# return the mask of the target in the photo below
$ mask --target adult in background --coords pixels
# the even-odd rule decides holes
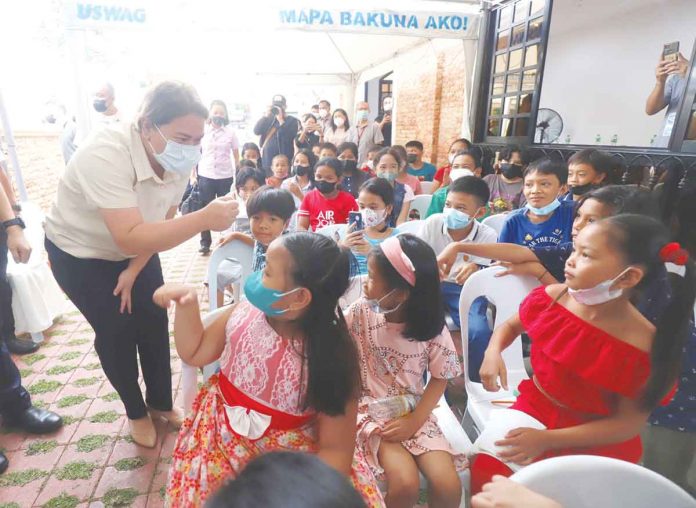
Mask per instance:
[[[382,110],[375,120],[379,125],[384,139],[383,146],[391,146],[393,142],[392,133],[392,121],[393,99],[391,95],[387,95],[383,97],[382,106]]]
[[[206,205],[218,197],[224,196],[230,192],[234,179],[236,168],[239,164],[239,143],[234,128],[229,125],[228,109],[222,100],[213,100],[210,107],[210,115],[206,124],[204,137],[201,141],[202,155],[197,170],[198,185],[202,204]],[[211,240],[211,231],[203,231],[201,235],[199,252],[206,255],[210,252]]]
[[[292,160],[294,153],[294,142],[300,128],[300,123],[298,119],[286,113],[287,104],[284,96],[280,95],[275,95],[265,114],[256,124],[254,128],[254,133],[260,137],[260,143],[262,154],[263,168],[266,172],[267,176],[270,176],[271,162],[276,155],[283,154],[287,156],[288,160]]]
[[[22,386],[20,373],[12,360],[5,341],[0,339],[0,415],[5,426],[22,429],[27,432],[41,434],[55,431],[63,425],[61,417],[52,412],[32,406],[30,395]],[[31,252],[31,248],[23,233],[24,223],[15,216],[9,197],[4,188],[0,184],[0,281],[6,284],[8,252],[12,255],[15,262],[22,263],[28,262]],[[0,475],[9,467],[8,459],[0,450]],[[4,322],[7,316],[4,309],[0,309],[0,321]],[[9,316],[11,319],[11,308]]]
[[[661,59],[655,71],[656,81],[653,89],[647,99],[645,111],[647,115],[652,116],[667,108],[664,119],[655,141],[655,147],[667,147],[671,136],[680,102],[686,86],[689,61],[679,52],[677,59],[673,61]]]
[[[113,85],[109,83],[105,83],[96,90],[93,101],[93,108],[99,114],[97,118],[98,124],[105,126],[119,123],[121,120],[121,114],[115,104],[115,91]]]
[[[323,131],[326,131],[330,126],[332,118],[332,114],[331,105],[328,100],[323,99],[319,101],[317,117],[318,117],[318,122],[321,126]]]
[[[316,146],[320,145],[323,141],[323,128],[321,124],[313,114],[308,113],[302,116],[302,128],[296,137],[296,145],[298,150],[305,149],[311,150]]]
[[[350,127],[350,124],[347,112],[339,107],[333,113],[330,119],[328,127],[324,132],[324,141],[329,142],[337,146],[341,145],[347,138]]]
[[[358,146],[358,166],[360,167],[366,162],[369,149],[374,145],[380,145],[384,140],[380,125],[373,121],[369,120],[369,115],[370,111],[368,102],[358,102],[356,110],[356,124],[349,129],[346,141],[354,143]]]
[[[164,282],[158,252],[173,248],[204,230],[223,230],[229,228],[238,213],[238,204],[233,197],[218,198],[202,209],[174,219],[176,210],[191,171],[201,157],[200,145],[208,112],[191,86],[177,82],[162,82],[146,94],[136,123],[125,124],[119,129],[103,129],[90,138],[74,155],[59,182],[56,200],[47,216],[45,245],[55,279],[95,330],[95,348],[106,376],[124,403],[132,437],[136,443],[149,447],[155,446],[157,436],[151,417],[163,418],[176,427],[182,423],[181,411],[173,409],[167,311],[153,304],[152,295]],[[144,401],[138,382],[138,356],[147,393]]]

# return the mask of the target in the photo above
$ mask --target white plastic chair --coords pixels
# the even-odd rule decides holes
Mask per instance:
[[[472,438],[478,435],[484,427],[492,410],[508,407],[504,405],[495,405],[492,401],[500,400],[511,401],[515,399],[514,391],[520,382],[528,378],[524,364],[521,338],[517,337],[502,355],[506,365],[508,378],[508,391],[489,392],[484,389],[482,384],[472,381],[469,376],[468,353],[468,326],[469,312],[471,305],[476,298],[483,296],[496,308],[494,328],[518,312],[520,303],[539,282],[534,277],[509,275],[504,277],[496,278],[496,274],[504,270],[503,267],[495,266],[478,271],[468,278],[463,287],[459,302],[464,376],[467,395],[467,405],[465,417],[469,416],[473,423]]]
[[[347,224],[334,224],[318,228],[315,232],[322,235],[330,238],[336,241],[336,234],[340,239],[344,236],[348,226]]]
[[[420,183],[422,194],[426,194],[428,195],[432,194],[433,181],[421,181]]]
[[[482,221],[482,225],[483,224],[490,227],[496,231],[500,235],[504,224],[508,216],[507,212],[499,214],[492,215],[486,218]]]
[[[410,202],[409,214],[413,209],[418,210],[421,219],[426,219],[427,211],[430,205],[433,196],[429,194],[422,194],[415,196],[415,199]]]
[[[362,296],[363,275],[358,275],[351,278],[348,288],[341,298],[339,299],[339,303],[342,309],[346,309],[347,308],[356,301]]]
[[[638,465],[617,459],[587,455],[572,455],[547,459],[531,464],[512,475],[510,479],[558,502],[565,508],[601,508],[620,507],[643,508],[665,507],[674,508],[696,508],[696,501],[684,490],[659,474]]]
[[[398,235],[405,234],[411,234],[417,236],[419,236],[423,226],[424,220],[410,220],[412,221],[407,221],[397,226],[399,232]]]

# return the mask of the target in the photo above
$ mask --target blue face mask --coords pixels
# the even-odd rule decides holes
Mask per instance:
[[[448,229],[457,230],[466,228],[471,222],[471,217],[467,214],[453,208],[444,208],[443,213],[445,218],[445,222]]]
[[[382,307],[381,304],[382,301],[396,291],[395,289],[378,299],[365,299],[368,306],[373,312],[380,314],[386,314],[393,313],[401,307],[402,302],[398,304],[394,307],[390,309]]]
[[[201,145],[186,145],[167,139],[162,133],[157,125],[154,125],[162,138],[166,141],[166,145],[162,153],[157,154],[150,143],[150,146],[153,151],[153,156],[162,167],[167,171],[186,176],[188,176],[193,167],[197,165],[201,157]]]
[[[280,299],[300,289],[299,287],[287,292],[283,293],[268,288],[263,285],[262,281],[263,271],[258,271],[251,274],[247,279],[245,283],[244,290],[245,295],[249,302],[268,316],[275,316],[282,315],[291,309],[278,309],[273,307]]]
[[[376,175],[378,178],[382,178],[387,180],[391,183],[393,183],[394,182],[396,178],[396,174],[391,172],[385,171],[381,172],[377,172]]]
[[[556,210],[561,204],[559,200],[555,199],[554,201],[545,206],[540,208],[536,208],[527,203],[525,207],[535,215],[539,216],[543,216],[548,215]]]

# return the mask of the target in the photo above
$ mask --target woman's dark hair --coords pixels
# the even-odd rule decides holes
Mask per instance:
[[[442,333],[445,322],[444,307],[440,285],[439,271],[435,254],[432,248],[426,242],[411,234],[402,234],[397,237],[403,251],[410,260],[415,268],[416,278],[415,286],[411,286],[395,269],[379,246],[373,248],[370,255],[374,257],[380,272],[391,289],[400,289],[409,291],[408,300],[403,304],[406,317],[406,322],[402,336],[419,341],[427,341]]]
[[[334,115],[337,113],[341,113],[344,117],[345,118],[345,122],[343,128],[347,131],[350,127],[349,117],[347,113],[344,109],[338,108],[336,109],[335,109],[331,115],[330,122],[331,129],[334,131],[338,128],[335,124],[334,121]]]
[[[472,145],[471,141],[465,138],[458,138],[453,141],[450,145],[450,151],[454,145],[458,143],[462,143],[466,145],[466,150],[472,149],[470,148],[474,145]]]
[[[486,182],[482,179],[475,176],[464,176],[451,183],[446,194],[455,193],[461,193],[470,195],[477,199],[480,207],[486,206],[490,198],[490,191]]]
[[[206,508],[366,508],[364,501],[346,478],[315,455],[301,452],[278,451],[263,454],[249,463],[234,480],[230,481],[220,488],[205,504]]]
[[[658,209],[657,202],[651,192],[647,190],[631,186],[613,185],[609,185],[594,190],[582,196],[576,208],[576,213],[585,201],[591,199],[595,200],[612,209],[612,215],[616,215],[624,213],[637,214],[658,218]]]
[[[358,192],[362,192],[364,191],[378,196],[382,199],[386,206],[394,205],[394,189],[387,179],[379,178],[371,178],[362,184]]]
[[[248,150],[252,150],[256,152],[259,159],[261,158],[261,152],[257,144],[256,144],[252,142],[247,142],[242,146],[242,150],[241,151],[242,155]]]
[[[650,375],[640,401],[642,407],[647,411],[654,409],[676,382],[680,371],[682,349],[688,337],[696,292],[696,281],[693,262],[689,259],[686,263],[684,277],[670,273],[670,281],[672,292],[670,301],[656,322],[656,331],[650,353],[651,361]],[[644,268],[646,274],[635,289],[640,289],[652,283],[664,266],[664,262],[660,256],[660,251],[670,240],[668,231],[658,219],[636,214],[621,214],[602,220],[599,225],[608,229],[606,238],[623,253],[629,265],[638,265]]]
[[[250,168],[257,169],[257,166],[255,161],[248,159],[241,159],[237,168],[238,171],[245,167]]]
[[[280,189],[265,185],[255,192],[249,199],[246,206],[247,210],[247,215],[250,217],[261,212],[265,212],[280,217],[287,222],[295,211],[295,203],[292,195],[288,190]]]
[[[323,166],[327,166],[334,170],[339,179],[343,174],[343,165],[341,161],[337,158],[331,157],[326,157],[321,159],[315,164],[314,169],[315,173],[319,167]]]
[[[408,156],[405,147],[401,145],[393,145],[392,144],[391,149],[399,153],[400,158],[400,162],[399,165],[402,170],[406,169]]]
[[[204,119],[208,118],[208,111],[201,101],[197,91],[190,85],[176,81],[165,81],[156,85],[146,93],[140,108],[137,122],[138,128],[142,130],[145,120],[156,126],[166,125],[177,118],[191,114],[196,115]]]
[[[481,158],[480,153],[474,150],[471,149],[467,150],[461,150],[456,153],[453,160],[460,156],[466,155],[472,158],[475,164],[475,168],[480,168],[482,162]]]
[[[346,150],[350,150],[355,157],[358,158],[358,147],[355,143],[351,142],[344,142],[339,145],[337,149],[337,153],[339,156]]]
[[[247,181],[251,179],[258,183],[260,188],[264,186],[264,178],[255,168],[251,167],[242,167],[237,173],[235,180],[235,188],[238,190],[244,187]]]
[[[224,115],[225,125],[229,124],[229,116],[227,107],[224,101],[215,99],[211,102],[209,110],[213,111],[212,110],[215,106],[219,106],[223,108],[224,112]]]
[[[609,154],[594,148],[586,148],[575,153],[568,159],[568,166],[575,164],[585,164],[591,166],[597,174],[605,174],[602,184],[614,183],[612,180],[618,169],[618,161]]]
[[[314,170],[317,162],[317,158],[314,154],[310,149],[303,148],[297,151],[293,157],[292,165],[293,167],[291,172],[293,176],[295,175],[294,166],[294,159],[298,154],[302,154],[306,156],[308,160],[309,164],[309,171],[307,175],[312,185],[314,182]]]
[[[396,150],[392,147],[387,147],[379,150],[373,159],[373,165],[375,172],[382,157],[388,154],[395,158],[400,169],[401,168],[404,160],[398,150]]]
[[[302,121],[305,122],[310,118],[313,118],[316,122],[317,120],[317,119],[315,115],[311,113],[307,113],[302,116]]]
[[[561,186],[567,184],[568,174],[568,168],[566,162],[557,161],[544,157],[533,162],[528,165],[523,174],[525,178],[531,174],[537,172],[543,175],[555,175],[559,181]]]
[[[337,154],[338,154],[338,150],[336,146],[332,143],[328,142],[324,142],[319,145],[319,150],[329,149],[330,150]]]
[[[291,270],[293,279],[296,284],[309,290],[312,295],[311,305],[299,320],[305,337],[304,354],[307,360],[307,396],[304,406],[329,415],[341,415],[350,399],[356,396],[359,389],[359,369],[356,349],[338,302],[349,286],[351,267],[355,260],[349,249],[342,249],[331,239],[315,233],[300,232],[282,236],[282,242],[293,258]]]

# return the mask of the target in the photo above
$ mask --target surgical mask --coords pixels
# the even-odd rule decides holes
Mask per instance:
[[[282,293],[264,286],[262,281],[263,271],[257,271],[248,276],[244,286],[244,293],[248,301],[255,307],[268,316],[275,316],[282,315],[291,309],[277,309],[272,306],[280,300],[280,299],[300,289],[299,287],[287,292]]]
[[[345,123],[345,119],[342,117],[334,117],[334,120],[333,120],[336,127],[343,127]]]
[[[375,227],[383,223],[386,217],[386,209],[376,210],[366,208],[360,211],[363,219],[364,225],[367,227]]]
[[[556,210],[561,204],[558,199],[554,199],[552,202],[545,206],[540,208],[533,207],[528,203],[526,204],[526,208],[535,215],[540,216],[545,216],[550,214]]]
[[[582,289],[574,289],[568,288],[568,293],[579,303],[586,305],[599,305],[610,301],[620,297],[623,293],[623,289],[618,289],[612,290],[610,289],[617,279],[621,277],[629,268],[625,268],[622,272],[612,279],[600,283],[592,288]]]
[[[225,126],[227,123],[224,117],[218,116],[214,116],[212,117],[211,118],[211,122],[215,125],[219,127]]]
[[[371,170],[375,169],[374,168],[374,162],[373,160],[369,160],[366,162],[366,166]]]
[[[321,193],[326,195],[334,192],[336,188],[337,182],[316,181],[314,185],[319,191]]]
[[[386,309],[382,307],[380,302],[392,294],[397,290],[394,289],[379,299],[365,299],[366,303],[370,309],[374,312],[378,314],[389,314],[394,312],[399,309],[402,303],[397,304],[397,306],[391,309]]]
[[[449,164],[452,165],[456,154],[449,154],[448,159]]]
[[[503,163],[500,168],[502,173],[505,178],[509,179],[513,179],[522,177],[522,166],[517,164]]]
[[[296,165],[292,167],[294,172],[297,176],[306,176],[309,172],[309,166],[300,165]]]
[[[368,116],[368,111],[366,110],[358,110],[356,116],[357,121],[360,122],[367,120]]]
[[[93,102],[93,106],[96,111],[102,113],[106,111],[107,109],[106,100],[104,99],[95,99]]]
[[[411,164],[416,162],[417,160],[417,154],[407,154],[407,162]]]
[[[451,169],[450,172],[450,177],[451,181],[454,181],[466,176],[474,176],[474,174],[471,170],[464,168],[457,168],[455,169]]]
[[[159,127],[156,124],[155,127],[162,138],[166,141],[166,145],[162,153],[157,154],[151,144],[150,145],[154,157],[157,161],[165,170],[182,175],[188,175],[193,167],[197,165],[201,157],[200,144],[194,145],[186,145],[167,139],[162,133]]]
[[[453,208],[445,208],[443,211],[447,228],[450,229],[457,230],[466,228],[471,222],[471,217],[467,213],[457,210]]]
[[[589,184],[572,186],[570,189],[571,193],[576,196],[581,196],[591,191],[597,187],[594,184],[590,183]]]
[[[320,109],[319,110],[319,117],[323,119],[327,117],[329,113],[330,112],[326,109],[322,109],[324,108]]]
[[[343,160],[342,163],[344,171],[351,172],[357,169],[357,161],[353,160]]]
[[[391,183],[393,183],[394,182],[396,178],[396,174],[388,171],[378,171],[376,175],[378,178],[382,178],[387,180]]]

